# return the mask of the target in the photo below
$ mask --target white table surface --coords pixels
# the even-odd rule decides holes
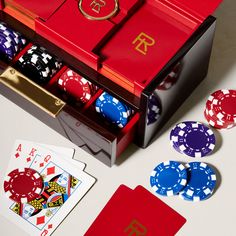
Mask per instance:
[[[174,124],[186,120],[194,120],[206,122],[203,116],[205,101],[210,93],[218,89],[225,88],[236,89],[236,0],[225,0],[214,14],[218,19],[217,27],[208,76],[185,102],[166,125],[162,135],[154,140],[151,146],[146,149],[140,149],[134,145],[130,146],[111,169],[87,154],[83,154],[79,148],[32,116],[0,95],[0,164],[0,180],[4,177],[13,144],[16,139],[21,139],[67,147],[76,148],[75,158],[87,163],[86,171],[96,177],[98,181],[53,234],[57,236],[70,235],[82,236],[86,231],[119,185],[124,184],[132,188],[138,185],[142,185],[152,192],[149,182],[149,175],[153,168],[159,163],[166,160],[175,160],[187,163],[194,160],[176,152],[169,144],[169,133]],[[236,191],[236,144],[236,128],[230,130],[216,131],[217,137],[217,144],[216,151],[211,155],[202,159],[197,157],[195,161],[203,161],[212,165],[218,170],[218,185],[214,195],[210,199],[197,203],[185,201],[176,196],[172,197],[159,197],[166,203],[185,217],[187,222],[176,235],[181,236],[223,236],[236,236],[236,205],[235,201]],[[0,235],[4,236],[13,235],[23,236],[27,234],[19,228],[0,216]]]

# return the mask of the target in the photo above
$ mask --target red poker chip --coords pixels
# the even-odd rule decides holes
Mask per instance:
[[[172,70],[166,77],[162,82],[157,88],[159,90],[167,90],[171,88],[178,80],[181,70],[181,64],[180,62],[176,64]]]
[[[235,124],[229,123],[225,122],[227,123],[225,123],[217,119],[218,118],[214,116],[209,114],[209,112],[207,108],[204,110],[204,114],[205,118],[209,124],[210,125],[215,128],[218,129],[229,129],[235,126],[233,125]]]
[[[26,203],[31,201],[35,199],[40,195],[43,190],[44,185],[43,180],[43,179],[38,172],[32,169],[28,168],[23,168],[22,170],[20,169],[16,169],[10,172],[6,177],[4,183],[4,190],[7,196],[12,200],[18,203]]]
[[[90,82],[72,70],[68,69],[69,70],[65,71],[59,79],[58,82],[58,86],[62,89],[69,95],[84,103],[88,102],[91,98],[93,92],[91,82]]]
[[[217,120],[221,121],[230,125],[231,124],[236,124],[236,90],[231,90],[221,89],[223,90],[218,90],[209,96],[206,106],[210,113],[211,112],[215,116]]]

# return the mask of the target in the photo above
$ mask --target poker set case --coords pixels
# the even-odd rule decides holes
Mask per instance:
[[[207,73],[215,28],[216,19],[210,15],[220,3],[220,0],[207,0],[203,1],[189,0],[82,0],[53,0],[49,1],[25,0],[1,0],[0,21],[21,34],[27,39],[27,44],[10,63],[1,59],[0,93],[27,111],[89,153],[107,165],[112,166],[119,155],[125,150],[129,143],[133,142],[144,148],[149,144],[152,137],[157,134],[170,117],[203,79]],[[43,86],[39,85],[16,69],[15,62],[33,43],[43,47],[50,53],[63,61],[63,66],[49,82]],[[88,103],[81,107],[65,99],[57,88],[56,83],[60,75],[68,68],[72,69],[80,75],[88,80],[99,88]],[[109,124],[95,111],[94,103],[104,90],[131,108],[133,112],[127,124],[122,129]]]

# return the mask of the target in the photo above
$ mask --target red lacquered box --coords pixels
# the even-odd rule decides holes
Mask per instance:
[[[101,161],[110,166],[114,163],[116,159],[126,148],[130,142],[134,142],[141,147],[146,147],[150,141],[193,90],[206,76],[212,47],[216,19],[211,15],[222,0],[167,0],[53,0],[49,2],[45,0],[7,0],[1,2],[1,21],[6,23],[9,27],[21,33],[27,40],[27,45],[9,62],[1,61],[2,72],[0,84],[1,93],[14,102],[66,137]],[[63,60],[63,66],[48,83],[42,86],[37,84],[30,78],[19,71],[15,65],[20,56],[24,54],[32,44],[43,46],[50,53]],[[68,68],[73,70],[98,88],[86,105],[80,106],[71,100],[67,100],[57,85],[58,79]],[[96,100],[105,91],[132,109],[132,113],[127,124],[122,128],[117,128],[107,122],[97,113],[94,105]]]

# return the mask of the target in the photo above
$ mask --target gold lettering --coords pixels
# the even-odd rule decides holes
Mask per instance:
[[[151,37],[143,32],[141,32],[135,39],[132,43],[133,44],[137,44],[135,48],[135,50],[136,50],[141,53],[141,54],[146,55],[148,51],[148,47],[150,47],[154,45],[155,43],[155,39]]]
[[[97,13],[98,15],[100,13],[102,6],[103,8],[106,4],[107,3],[103,0],[93,0],[90,5],[93,11]]]
[[[124,231],[128,236],[145,236],[147,233],[147,228],[139,222],[138,221],[134,219],[135,220],[132,220],[130,224]]]

